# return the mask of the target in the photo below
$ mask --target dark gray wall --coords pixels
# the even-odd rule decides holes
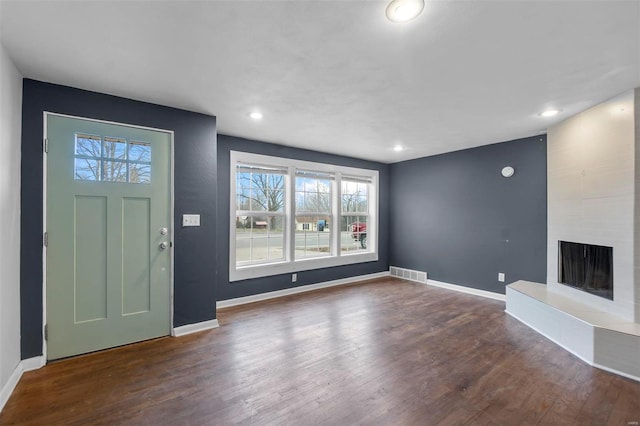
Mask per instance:
[[[21,222],[21,351],[23,359],[42,354],[42,240],[43,190],[42,161],[43,111],[166,129],[174,131],[175,168],[174,179],[175,214],[174,325],[178,326],[215,319],[216,199],[216,117],[57,85],[25,79],[23,87]],[[182,213],[201,213],[201,228],[181,228]]]
[[[21,350],[23,359],[42,354],[42,162],[42,118],[45,111],[172,130],[175,134],[175,213],[174,326],[215,319],[215,301],[378,272],[387,271],[389,264],[428,272],[431,279],[504,293],[504,284],[497,283],[497,272],[506,272],[508,282],[523,279],[544,282],[546,274],[546,137],[535,137],[389,165],[221,135],[216,139],[216,117],[25,79],[23,93],[21,224]],[[229,154],[231,150],[379,170],[380,179],[379,238],[379,261],[299,272],[297,283],[291,283],[288,274],[229,283]],[[198,228],[180,228],[182,213],[200,213],[202,226]],[[500,177],[500,169],[505,165],[515,166],[517,175],[509,179]]]
[[[388,270],[389,220],[389,165],[312,151],[299,149],[222,135],[218,135],[218,218],[218,243],[217,247],[218,259],[218,300],[224,300],[321,282],[380,272]],[[229,283],[229,241],[230,181],[230,154],[231,150],[309,161],[320,162],[345,166],[379,170],[379,192],[380,196],[379,215],[379,252],[378,261],[314,270],[298,272],[297,283],[291,283],[291,274],[286,274]]]
[[[498,272],[505,272],[507,284],[520,279],[542,282],[546,280],[546,135],[528,138],[392,164],[390,168],[390,265],[427,272],[429,279],[501,293],[505,293],[505,284],[497,281]],[[513,166],[517,172],[509,179],[501,177],[501,169],[507,165]]]

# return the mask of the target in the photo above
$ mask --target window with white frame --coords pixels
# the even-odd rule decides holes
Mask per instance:
[[[295,170],[295,249],[294,258],[298,259],[331,256],[331,246],[332,226],[330,226],[332,213],[332,191],[334,184],[334,174],[303,170]]]
[[[236,168],[236,208],[235,223],[236,257],[237,265],[247,265],[283,261],[286,257],[284,249],[285,212],[286,196],[285,189],[288,170],[283,168],[237,163]]]
[[[264,276],[377,260],[378,171],[361,169],[232,151],[231,155],[230,252],[230,280],[234,281]]]
[[[359,251],[366,250],[368,242],[367,234],[367,230],[369,214],[369,193],[372,182],[371,178],[367,176],[355,176],[343,175],[341,183],[341,219],[340,223],[341,235],[350,234],[353,240],[342,245],[342,251]]]

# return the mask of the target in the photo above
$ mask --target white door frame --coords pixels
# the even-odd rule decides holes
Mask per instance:
[[[170,135],[170,147],[169,151],[170,159],[170,230],[170,262],[169,266],[170,280],[170,326],[169,335],[174,336],[174,253],[174,210],[175,206],[174,191],[174,131],[111,121],[94,119],[83,117],[44,111],[43,114],[43,238],[47,228],[47,166],[48,154],[44,148],[47,137],[47,120],[48,116],[55,116],[74,119],[78,119],[93,122],[167,133]],[[47,248],[43,243],[42,259],[43,271],[42,283],[43,297],[42,341],[43,355],[43,362],[47,363],[47,341],[45,338],[45,327],[47,320],[47,284],[46,280],[47,274]]]

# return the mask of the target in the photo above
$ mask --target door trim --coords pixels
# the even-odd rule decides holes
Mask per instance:
[[[48,116],[54,116],[89,121],[93,122],[120,126],[166,133],[170,136],[170,146],[169,150],[170,160],[170,183],[169,187],[171,232],[170,235],[170,261],[169,265],[170,271],[170,328],[167,335],[175,336],[174,319],[174,254],[175,216],[174,177],[175,162],[174,164],[174,131],[170,130],[97,119],[43,111],[43,134],[42,138],[43,166],[43,237],[45,232],[47,232],[47,166],[48,154],[44,148],[44,142],[47,137],[47,120]],[[45,338],[45,328],[47,320],[47,249],[43,240],[42,249],[42,260],[43,272],[42,281],[43,299],[42,338],[42,349],[44,362],[47,363],[47,342]]]

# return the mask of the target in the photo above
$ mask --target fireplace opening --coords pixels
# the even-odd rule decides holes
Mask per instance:
[[[598,296],[613,300],[613,272],[612,247],[601,246],[563,241],[559,241],[558,282],[590,293]]]

